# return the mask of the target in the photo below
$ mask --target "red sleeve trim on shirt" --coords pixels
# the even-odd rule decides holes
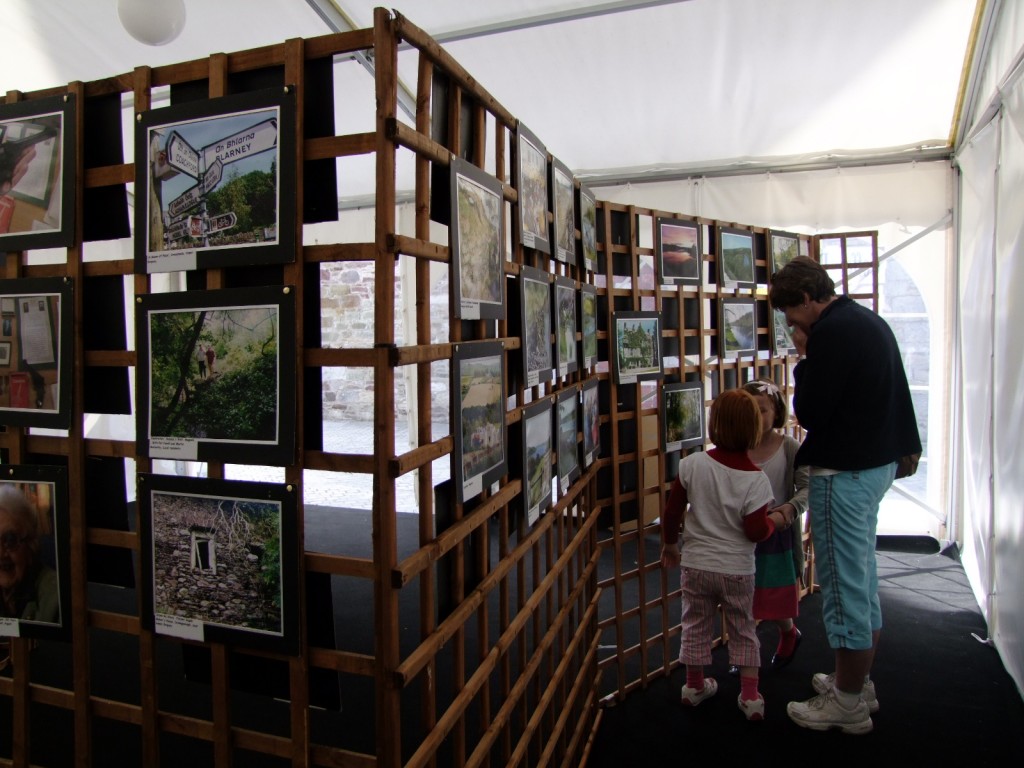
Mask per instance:
[[[672,544],[678,542],[680,524],[688,503],[687,493],[677,477],[672,486],[662,517],[662,542],[668,544]]]
[[[747,515],[743,519],[743,523],[744,533],[750,541],[757,542],[763,541],[773,534],[775,530],[774,522],[768,517],[768,503],[757,510]]]

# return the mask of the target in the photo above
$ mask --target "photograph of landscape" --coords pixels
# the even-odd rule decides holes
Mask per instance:
[[[575,264],[576,260],[575,236],[574,185],[571,174],[565,165],[557,161],[553,161],[552,166],[554,211],[553,209],[555,244],[554,254],[559,261]]]
[[[453,288],[457,287],[458,293],[453,307],[457,317],[471,319],[503,317],[504,260],[500,185],[470,163],[454,158],[453,167],[455,194],[455,226],[451,228],[452,242],[452,264],[457,273],[454,277]]]
[[[525,434],[524,479],[528,523],[534,523],[551,499],[552,475],[553,426],[551,400],[546,400],[526,407],[523,412],[524,436]]]
[[[720,247],[718,258],[720,265],[720,278],[723,285],[743,288],[748,287],[752,288],[756,285],[753,248],[753,235],[749,231],[720,228]]]
[[[658,237],[657,250],[660,279],[663,284],[678,283],[699,285],[701,281],[700,229],[696,222],[671,219],[658,219],[657,233]]]
[[[721,325],[720,329],[722,349],[721,356],[728,358],[753,353],[756,348],[756,323],[755,300],[740,298],[734,299],[724,298],[721,305]]]
[[[551,290],[548,274],[532,267],[522,266],[520,274],[523,313],[522,324],[523,332],[522,345],[524,368],[524,376],[527,386],[534,386],[541,381],[548,381],[553,368]]]
[[[454,408],[458,441],[455,470],[463,493],[462,501],[480,492],[484,483],[493,482],[506,464],[505,445],[504,358],[499,342],[482,342],[458,345],[453,370],[456,386],[452,389],[458,398]]]
[[[704,426],[704,398],[702,385],[698,382],[687,383],[667,384],[663,387],[664,405],[664,450],[672,451],[697,445],[703,442]]]

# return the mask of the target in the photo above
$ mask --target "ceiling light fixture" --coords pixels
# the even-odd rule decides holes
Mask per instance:
[[[177,38],[184,26],[186,18],[186,11],[184,0],[117,0],[117,8],[118,16],[123,27],[133,38],[146,45],[158,46],[166,44]]]

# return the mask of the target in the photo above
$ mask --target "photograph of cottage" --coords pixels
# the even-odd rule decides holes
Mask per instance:
[[[172,627],[185,624],[209,625],[277,636],[284,635],[282,576],[282,504],[278,501],[210,494],[152,491],[147,498],[151,535],[152,595],[156,631],[176,635]]]

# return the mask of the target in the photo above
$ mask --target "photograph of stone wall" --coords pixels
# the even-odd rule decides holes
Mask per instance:
[[[192,494],[153,493],[152,512],[154,613],[220,626],[281,635],[284,631],[282,609],[281,506],[278,502]]]

